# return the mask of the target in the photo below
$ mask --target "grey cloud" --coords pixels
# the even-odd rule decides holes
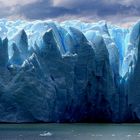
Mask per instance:
[[[110,3],[109,0],[59,0],[60,2],[59,4],[54,6],[52,1],[50,0],[42,0],[42,1],[20,7],[19,13],[23,15],[27,18],[32,19],[39,19],[54,18],[58,18],[64,16],[87,17],[85,18],[91,17],[95,15],[97,15],[97,17],[104,18],[110,16],[115,16],[118,14],[122,14],[127,16],[138,16],[139,14],[140,4],[137,0],[137,8],[134,4],[130,5],[129,3],[132,3],[132,0],[129,0],[125,1],[125,3],[118,0],[118,2],[115,1],[117,0],[112,0]],[[65,3],[62,2],[65,1]]]
[[[131,17],[135,17],[139,18],[140,5],[140,1],[138,0],[92,0],[40,0],[36,1],[32,0],[35,2],[23,5],[18,4],[14,6],[10,7],[0,7],[1,12],[0,14],[0,18],[3,17],[18,16],[24,17],[27,19],[49,19],[47,18],[65,20],[65,19],[70,17],[74,19],[80,18],[91,19],[96,19],[96,18],[100,20],[102,19],[106,20],[106,19],[111,21],[115,19],[117,21],[121,21],[119,20],[123,18],[131,19]],[[54,1],[55,1],[55,5],[54,2]]]
[[[11,9],[8,8],[10,7],[6,7],[0,6],[0,18],[5,18],[11,15]]]
[[[30,19],[39,19],[54,18],[65,15],[65,14],[72,15],[78,14],[78,11],[74,9],[68,9],[64,7],[56,7],[52,6],[52,5],[51,1],[44,1],[46,0],[42,1],[32,4],[27,5],[20,8],[19,13]]]

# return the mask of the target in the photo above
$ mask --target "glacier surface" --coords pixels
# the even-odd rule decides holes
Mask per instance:
[[[140,122],[140,22],[127,29],[112,25],[105,21],[101,21],[97,23],[86,23],[79,21],[66,21],[61,23],[50,21],[22,21],[24,20],[10,21],[2,18],[0,21],[0,122],[12,122],[16,123],[25,122]]]

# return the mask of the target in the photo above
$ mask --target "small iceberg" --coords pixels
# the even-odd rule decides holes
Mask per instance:
[[[44,132],[39,135],[43,137],[48,136],[52,136],[52,133],[48,132],[44,131],[46,132]]]
[[[128,133],[127,137],[131,137],[130,133],[129,135]]]

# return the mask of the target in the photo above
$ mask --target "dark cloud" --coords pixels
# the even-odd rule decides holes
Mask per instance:
[[[30,4],[20,7],[19,13],[24,16],[28,19],[39,19],[54,18],[58,18],[58,19],[62,17],[71,16],[76,18],[77,17],[84,17],[87,19],[92,17],[95,18],[95,16],[96,16],[101,19],[103,18],[104,19],[109,16],[110,18],[119,14],[120,16],[123,15],[124,17],[139,16],[140,4],[140,2],[136,2],[139,3],[134,5],[135,4],[129,3],[132,1],[127,1],[127,3],[124,3],[119,0],[117,2],[114,0],[111,1],[111,2],[108,0],[76,0],[62,0],[62,6],[61,4],[61,0],[58,1],[60,1],[59,5],[56,5],[54,6],[52,1],[50,0],[43,0],[32,4]],[[64,5],[63,3],[65,1]]]
[[[9,16],[16,17],[23,17],[27,19],[49,19],[47,18],[56,19],[60,19],[64,20],[67,18],[68,20],[71,16],[73,19],[82,18],[89,19],[93,19],[95,20],[96,18],[100,20],[102,19],[106,19],[111,21],[115,19],[115,21],[118,21],[126,19],[133,19],[134,21],[134,17],[140,18],[139,17],[140,5],[140,1],[138,0],[89,0],[31,0],[34,1],[23,5],[17,3],[16,5],[7,7],[3,5],[0,8],[1,12],[0,13],[0,18],[3,17],[11,17]],[[3,1],[5,0],[0,0],[0,2]],[[23,0],[26,2],[27,3],[27,0]]]
[[[32,19],[39,19],[54,18],[61,16],[68,15],[74,15],[78,14],[78,11],[74,9],[68,9],[64,7],[54,7],[50,1],[43,0],[45,1],[42,1],[31,4],[23,6],[20,8],[19,13],[27,18]]]

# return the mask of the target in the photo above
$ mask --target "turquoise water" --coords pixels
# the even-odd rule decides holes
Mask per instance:
[[[0,140],[140,140],[140,124],[0,124]]]

